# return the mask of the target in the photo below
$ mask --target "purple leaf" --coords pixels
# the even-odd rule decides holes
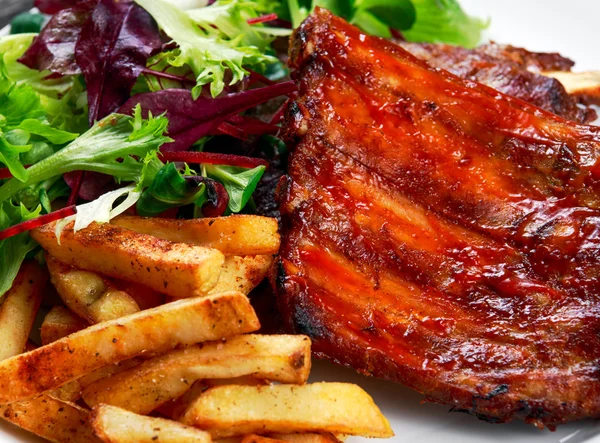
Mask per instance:
[[[149,111],[154,115],[165,113],[169,121],[168,134],[175,142],[163,145],[161,151],[178,151],[187,149],[195,142],[203,136],[217,133],[216,128],[224,121],[234,115],[281,95],[286,95],[295,91],[296,87],[293,81],[288,81],[265,87],[226,95],[216,98],[209,98],[203,97],[193,100],[190,91],[179,89],[168,89],[156,92],[140,94],[132,97],[118,110],[122,113],[130,114],[136,105],[140,104],[145,116]]]
[[[84,24],[88,19],[95,5],[97,0],[84,0],[69,8],[61,10],[53,16],[20,59],[19,61],[30,68],[42,71],[47,70],[63,75],[72,75],[81,72],[75,60],[74,50],[82,28]]]
[[[156,23],[146,11],[131,0],[100,0],[82,29],[75,48],[75,57],[87,83],[90,126],[96,121],[111,113],[128,99],[138,76],[145,67],[148,58],[161,50],[162,42]]]
[[[55,14],[60,11],[69,8],[73,7],[76,3],[81,3],[81,0],[35,0],[34,5],[36,7],[43,13],[51,15]]]
[[[114,178],[112,176],[95,172],[86,171],[78,193],[78,197],[84,200],[89,201],[95,200],[102,195],[117,188]],[[75,171],[64,174],[63,178],[69,187],[73,188],[77,179],[77,176],[80,171]]]

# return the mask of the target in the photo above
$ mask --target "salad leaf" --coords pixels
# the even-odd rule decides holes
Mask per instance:
[[[296,88],[294,82],[284,82],[270,86],[227,95],[214,99],[202,97],[194,100],[190,92],[182,89],[172,89],[137,95],[133,97],[120,108],[119,113],[130,113],[134,107],[140,105],[145,112],[150,112],[156,115],[164,113],[169,120],[169,136],[175,141],[164,146],[162,150],[183,150],[188,148],[199,139],[214,132],[219,124],[227,118],[276,97],[293,92]]]
[[[468,15],[462,10],[457,0],[412,0],[416,9],[417,19],[412,28],[404,32],[405,38],[410,41],[429,42],[437,43],[441,42],[453,44],[471,48],[477,45],[480,40],[482,30],[488,26],[488,22]]]
[[[21,233],[0,242],[0,296],[4,295],[10,288],[17,274],[22,263],[28,254],[37,247],[37,243],[30,237],[28,233]],[[5,201],[0,206],[0,231],[16,224],[39,216],[42,208],[39,206],[30,212],[24,205],[13,205],[10,201]]]
[[[60,11],[68,8],[73,6],[74,4],[82,2],[84,0],[35,0],[33,5],[37,8],[43,13],[51,15],[55,14]]]
[[[82,27],[75,49],[75,59],[83,74],[86,81],[88,92],[89,120],[90,124],[114,111],[128,99],[138,76],[145,67],[148,57],[160,51],[162,43],[156,24],[150,15],[133,1],[99,0],[89,19]]]
[[[201,195],[206,192],[206,185],[194,179],[194,177],[182,177],[174,163],[167,163],[156,175],[153,181],[150,185],[143,193],[136,206],[137,213],[142,216],[155,216],[169,209],[189,204],[199,199]]]
[[[112,191],[105,194],[91,202],[77,206],[77,214],[64,218],[57,223],[55,233],[60,242],[60,235],[65,226],[74,220],[74,232],[87,228],[92,222],[107,223],[113,218],[121,214],[131,207],[136,204],[141,195],[134,184]],[[127,197],[114,208],[115,203],[124,196]]]
[[[0,37],[0,53],[3,57],[8,77],[14,82],[18,84],[26,84],[30,86],[37,92],[54,98],[58,98],[63,95],[71,88],[73,81],[71,77],[65,76],[51,76],[51,71],[40,71],[32,69],[17,61],[25,52],[29,47],[36,34],[19,34]]]
[[[261,166],[251,169],[245,169],[237,167],[227,166],[204,165],[207,175],[217,181],[223,184],[229,195],[228,210],[233,213],[238,213],[246,206],[265,171],[265,166]]]
[[[179,47],[169,56],[169,63],[174,66],[181,66],[188,65],[193,71],[196,78],[196,85],[192,91],[194,100],[201,95],[203,85],[210,84],[210,90],[213,97],[219,95],[225,87],[225,74],[228,70],[232,76],[229,85],[237,84],[248,72],[245,68],[259,69],[268,63],[276,62],[275,58],[266,54],[257,47],[238,44],[238,39],[228,40],[219,36],[214,32],[200,28],[187,13],[170,4],[164,0],[136,0],[136,2],[150,13],[157,22],[159,26]]]
[[[11,34],[36,33],[40,32],[44,21],[44,17],[42,14],[29,12],[24,12],[14,17],[11,21],[11,25],[10,30]]]
[[[73,133],[54,128],[38,119],[24,119],[16,128],[27,131],[31,134],[40,136],[54,144],[65,144],[77,138],[79,134],[77,133]]]
[[[94,171],[111,175],[119,180],[139,182],[147,168],[152,169],[152,173],[147,175],[147,180],[151,180],[162,164],[155,156],[159,146],[171,140],[163,135],[169,122],[166,118],[149,115],[146,120],[142,119],[139,107],[132,117],[119,114],[112,114],[98,122],[90,129],[59,151],[32,166],[27,170],[28,174],[27,179],[22,182],[14,178],[0,186],[0,201],[5,201],[13,197],[20,191],[32,185],[74,170]],[[145,161],[148,153],[154,157],[154,161]]]
[[[60,97],[56,98],[41,95],[40,98],[43,106],[46,113],[46,117],[51,126],[70,132],[78,133],[82,133],[89,129],[88,122],[87,93],[80,75],[73,80],[72,85],[68,91]]]
[[[75,47],[82,28],[89,17],[95,5],[95,0],[87,0],[80,2],[69,8],[61,10],[53,16],[41,32],[33,41],[31,45],[19,60],[23,64],[30,68],[41,71],[48,70],[63,75],[79,74],[80,70],[75,60]]]

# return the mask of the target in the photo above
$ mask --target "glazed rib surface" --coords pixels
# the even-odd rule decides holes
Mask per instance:
[[[299,97],[287,110],[285,132],[292,151],[288,177],[279,187],[283,229],[282,249],[272,277],[287,329],[311,335],[316,354],[368,374],[403,383],[425,394],[428,400],[447,404],[497,423],[519,418],[541,426],[600,415],[600,299],[598,290],[600,226],[598,187],[600,140],[598,128],[575,124],[489,88],[430,67],[395,44],[366,35],[320,8],[293,35],[290,62],[300,87]]]
[[[475,81],[486,85],[508,95],[521,99],[564,118],[580,123],[588,123],[594,121],[597,117],[595,110],[590,107],[577,106],[578,100],[568,94],[564,87],[558,80],[540,74],[541,71],[556,71],[569,70],[573,63],[557,54],[529,52],[521,48],[491,43],[470,49],[442,44],[399,42],[397,43],[418,58],[426,61],[430,66],[446,70],[464,79]]]

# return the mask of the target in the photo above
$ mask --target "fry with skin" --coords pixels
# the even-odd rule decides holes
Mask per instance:
[[[129,216],[121,216],[111,221],[111,223],[142,233],[152,235],[169,241],[186,243],[218,249],[226,255],[268,255],[277,253],[279,249],[280,239],[278,232],[278,224],[275,218],[247,215],[232,215],[225,217],[191,219],[193,220],[181,220],[158,218],[148,218]]]
[[[154,290],[138,282],[133,282],[117,279],[113,279],[112,283],[114,284],[116,288],[127,293],[131,297],[133,298],[141,310],[151,309],[165,303],[165,295]]]
[[[230,256],[226,257],[222,268],[221,275],[217,284],[209,293],[217,293],[232,290],[237,290],[247,295],[253,289],[266,277],[273,262],[273,255],[260,255],[252,256]]]
[[[293,433],[298,432],[339,433],[369,437],[392,437],[393,433],[388,422],[366,392],[356,385],[344,383],[316,383],[298,386],[294,385],[248,386],[222,386],[209,389],[193,402],[181,419],[183,423],[209,431],[214,438],[219,438],[256,433]]]
[[[140,311],[136,301],[126,293],[118,290],[96,273],[88,271],[82,271],[64,263],[51,256],[46,255],[46,261],[52,282],[60,296],[69,309],[82,318],[93,324],[118,318]]]
[[[47,395],[41,395],[31,399],[6,405],[0,407],[0,416],[12,423],[32,433],[50,441],[60,443],[64,442],[77,443],[95,443],[100,441],[93,433],[91,427],[87,426],[88,411],[74,404],[58,400]]]
[[[319,434],[313,433],[276,434],[270,434],[271,437],[288,442],[293,443],[338,443],[344,441],[330,433]]]
[[[224,259],[223,254],[217,250],[181,243],[175,243],[148,235],[138,233],[115,225],[93,223],[87,228],[76,233],[73,232],[73,222],[63,230],[59,244],[55,231],[55,223],[50,223],[31,231],[31,236],[51,255],[63,262],[81,269],[100,273],[107,276],[135,282],[143,281],[145,285],[157,291],[179,298],[205,295],[217,284]]]
[[[23,264],[11,288],[6,294],[0,306],[0,360],[14,356],[23,352],[39,307],[48,278],[47,272],[34,261],[28,261]]]
[[[284,440],[273,438],[262,436],[255,434],[251,434],[244,436],[241,441],[241,443],[285,443],[285,440]]]
[[[90,414],[90,423],[96,435],[103,441],[109,443],[152,443],[156,442],[169,443],[191,442],[195,443],[211,443],[210,434],[195,428],[187,426],[175,421],[139,415],[117,407],[106,405],[97,405]]]
[[[42,344],[46,345],[74,333],[86,328],[89,324],[68,309],[61,306],[54,306],[45,317],[41,326],[41,336]]]
[[[84,400],[91,407],[103,403],[121,407],[136,413],[147,414],[161,405],[183,395],[196,380],[208,379],[229,378],[249,375],[261,379],[267,379],[284,383],[306,383],[310,370],[310,341],[308,337],[283,335],[278,336],[245,335],[231,338],[224,342],[206,343],[202,345],[174,351],[147,361],[136,367],[88,386],[83,393]]]
[[[98,324],[30,352],[0,362],[0,404],[21,400],[58,387],[70,381],[104,366],[122,361],[149,351],[156,353],[165,352],[179,346],[187,346],[204,341],[219,339],[256,330],[261,326],[246,296],[239,293],[231,292],[213,296],[182,300],[115,320]]]

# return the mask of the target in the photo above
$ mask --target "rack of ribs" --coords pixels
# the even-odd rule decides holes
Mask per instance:
[[[369,36],[323,9],[318,9],[293,33],[290,60],[300,93],[287,109],[283,135],[291,151],[288,174],[278,187],[282,224],[282,247],[271,278],[287,330],[310,335],[316,355],[376,377],[398,381],[424,394],[425,398],[495,423],[521,419],[541,427],[600,415],[600,128],[575,123],[492,89],[431,67],[392,42]]]

